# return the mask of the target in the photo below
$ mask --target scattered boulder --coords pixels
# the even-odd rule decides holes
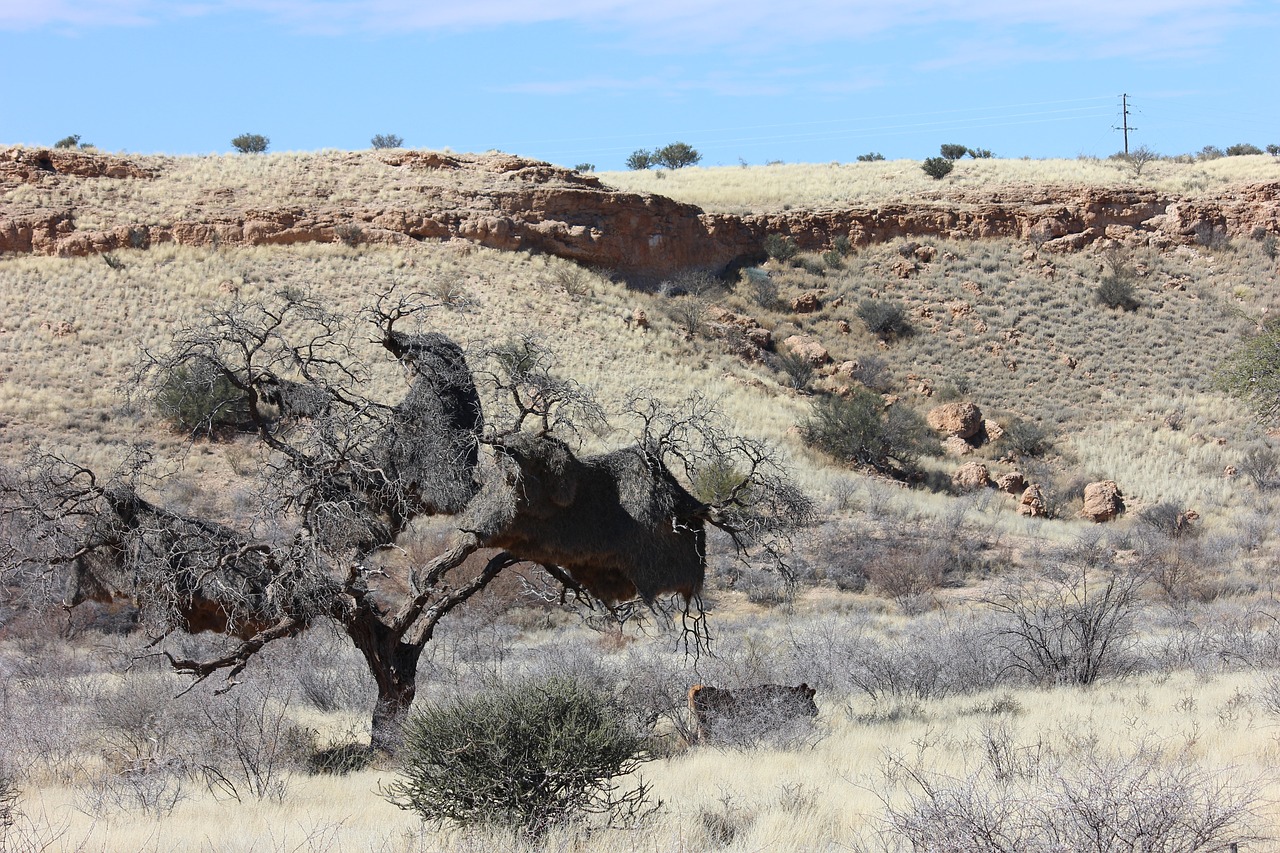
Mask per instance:
[[[1018,509],[1018,514],[1032,517],[1047,517],[1047,506],[1040,486],[1032,484],[1025,489],[1019,502]]]
[[[913,253],[915,258],[924,263],[931,263],[935,258],[937,254],[936,248],[932,246],[923,245],[916,248]]]
[[[1012,495],[1016,495],[1022,493],[1026,487],[1026,482],[1024,476],[1019,472],[1014,471],[999,476],[996,481],[996,486],[999,490]]]
[[[971,491],[992,486],[987,465],[977,462],[970,462],[963,465],[954,472],[951,478],[952,485],[955,490],[963,492]]]
[[[1109,521],[1125,511],[1122,494],[1117,484],[1112,480],[1091,483],[1086,486],[1084,492],[1084,506],[1080,513],[1081,516],[1097,523]]]
[[[785,340],[784,344],[791,353],[805,358],[816,367],[820,367],[829,364],[832,360],[828,351],[819,343],[807,337],[799,335],[792,335]]]
[[[1045,251],[1056,253],[1068,253],[1080,251],[1097,239],[1098,235],[1097,231],[1091,227],[1082,232],[1070,234],[1044,242],[1041,248]]]
[[[1193,509],[1189,509],[1184,512],[1178,514],[1175,520],[1174,528],[1177,533],[1182,534],[1187,532],[1192,529],[1194,522],[1200,518],[1199,513]]]
[[[983,424],[983,430],[987,441],[992,442],[999,440],[1005,434],[1005,430],[998,422],[988,419],[984,419]]]
[[[891,265],[891,270],[898,278],[905,279],[910,278],[916,274],[917,270],[916,264],[904,258],[900,258]]]
[[[59,321],[46,321],[41,324],[41,328],[55,337],[65,337],[74,334],[76,329],[72,322],[64,320]]]
[[[837,321],[837,331],[842,334],[851,334],[851,327],[849,321],[842,319]]]
[[[964,439],[957,436],[951,436],[942,441],[942,448],[945,453],[952,456],[962,457],[974,453],[974,446]]]
[[[631,315],[631,321],[635,328],[640,329],[645,329],[649,328],[650,324],[646,311],[640,308],[636,308]]]
[[[980,410],[973,402],[954,402],[940,405],[931,410],[926,417],[930,427],[944,435],[957,437],[963,439],[971,439],[980,435],[983,425],[983,418]]]
[[[707,326],[713,336],[728,341],[735,354],[750,361],[761,360],[764,352],[773,350],[773,339],[771,331],[763,327],[752,317],[727,310],[714,304],[707,309]]]
[[[812,292],[808,292],[797,297],[791,301],[790,306],[792,312],[798,314],[816,313],[822,309],[822,303],[818,296]]]

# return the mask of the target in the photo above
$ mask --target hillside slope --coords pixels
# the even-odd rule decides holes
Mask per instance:
[[[413,151],[190,158],[127,157],[72,151],[13,148],[0,152],[0,251],[75,256],[169,243],[193,247],[275,245],[305,242],[400,243],[410,240],[460,238],[493,248],[546,252],[639,281],[652,281],[688,268],[717,272],[763,259],[760,242],[769,234],[789,235],[803,250],[826,250],[838,236],[860,247],[905,237],[973,239],[1004,237],[1037,241],[1051,251],[1073,251],[1103,239],[1159,248],[1280,231],[1280,182],[1230,185],[1209,196],[1189,196],[1139,187],[1010,184],[952,191],[903,186],[899,198],[868,205],[852,197],[839,206],[738,214],[705,211],[656,194],[615,191],[595,177],[503,154],[459,155]]]

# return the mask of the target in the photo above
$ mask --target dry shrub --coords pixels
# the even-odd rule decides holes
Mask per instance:
[[[740,568],[732,587],[744,593],[752,603],[765,606],[789,605],[794,599],[796,585],[794,580],[776,571],[772,571],[748,565]]]
[[[849,524],[827,523],[813,531],[808,538],[811,554],[810,558],[815,567],[817,580],[828,582],[843,591],[861,592],[866,588],[868,581],[866,569],[869,554],[875,551],[875,542]],[[838,495],[837,503],[853,500]],[[841,481],[842,486],[848,487],[847,481]]]
[[[942,586],[942,566],[936,561],[922,559],[921,554],[885,548],[877,557],[875,562],[866,566],[866,572],[872,587],[881,595],[897,600],[923,595]]]
[[[1104,677],[1124,675],[1137,667],[1134,649],[1138,640],[1134,617],[1141,606],[1141,588],[1146,579],[1142,573],[1109,565],[1070,564],[1044,567],[1036,577],[1011,578],[981,600],[998,621],[998,639],[1011,658],[1010,666],[1038,683],[1089,685]]]
[[[1062,747],[1046,743],[1016,744],[1005,731],[994,730],[966,752],[979,758],[962,775],[944,774],[898,757],[890,760],[885,773],[891,784],[904,790],[904,801],[885,802],[889,829],[915,850],[951,853],[1094,851],[1130,850],[1175,853],[1221,850],[1260,838],[1255,829],[1262,803],[1260,782],[1242,777],[1232,768],[1211,769],[1196,764],[1188,751],[1177,752],[1148,740],[1139,741],[1131,753],[1110,752],[1088,737],[1070,737]]]
[[[1223,593],[1223,585],[1219,571],[1217,556],[1204,547],[1205,541],[1196,538],[1164,540],[1161,535],[1138,556],[1142,567],[1170,603],[1185,606],[1192,602],[1208,603]]]
[[[239,801],[249,797],[282,801],[287,791],[288,771],[302,765],[311,749],[312,734],[297,727],[288,717],[290,696],[275,697],[265,684],[242,685],[224,696],[214,697],[203,704],[204,731],[216,733],[212,760],[202,765],[201,769],[211,790]]]
[[[840,694],[859,693],[876,703],[878,711],[901,703],[985,691],[1012,677],[1017,679],[1001,646],[990,641],[997,627],[979,610],[967,610],[946,614],[933,614],[913,619],[902,631],[889,635],[876,627],[844,618],[816,621],[788,638],[791,660],[785,667],[790,677]]]
[[[729,793],[723,793],[717,803],[717,807],[710,809],[703,808],[699,813],[699,821],[711,841],[718,846],[727,847],[740,835],[749,830],[755,820],[755,815],[753,810],[736,801]]]
[[[590,271],[576,264],[569,262],[554,265],[550,270],[552,279],[556,285],[571,297],[576,298],[588,295],[591,291],[591,286],[594,276]]]

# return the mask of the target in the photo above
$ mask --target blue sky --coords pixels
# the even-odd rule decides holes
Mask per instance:
[[[872,150],[891,158],[933,156],[942,142],[986,148],[1003,157],[1105,156],[1121,148],[1120,94],[1131,96],[1131,141],[1170,155],[1241,142],[1280,143],[1280,0],[788,0],[594,0],[437,2],[433,0],[0,0],[0,144],[49,144],[73,132],[104,150],[179,153],[225,152],[238,132],[263,133],[274,150],[362,149],[375,133],[398,133],[409,146],[474,151],[496,149],[568,165],[589,162],[601,169],[620,168],[629,152],[682,140],[702,151],[704,164],[847,161]]]

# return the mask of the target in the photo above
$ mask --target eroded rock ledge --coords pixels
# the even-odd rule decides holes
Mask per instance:
[[[127,223],[99,229],[77,227],[76,181],[161,181],[170,158],[139,158],[75,151],[14,148],[0,151],[0,252],[75,256],[171,243],[189,246],[247,246],[338,241],[380,243],[456,238],[503,250],[534,250],[615,271],[635,281],[653,280],[683,269],[717,270],[762,259],[761,242],[769,232],[790,236],[803,250],[825,250],[838,235],[860,246],[911,237],[1006,238],[1033,241],[1049,251],[1075,251],[1102,239],[1154,247],[1280,232],[1280,182],[1241,186],[1214,198],[1184,198],[1143,189],[1056,187],[1004,187],[985,196],[957,195],[881,205],[743,215],[713,213],[657,195],[622,192],[605,186],[595,177],[504,154],[460,155],[415,151],[341,155],[344,160],[384,170],[383,180],[411,185],[421,195],[412,202],[356,207],[331,203],[317,184],[314,203],[237,207],[232,192],[211,192],[168,221]]]

